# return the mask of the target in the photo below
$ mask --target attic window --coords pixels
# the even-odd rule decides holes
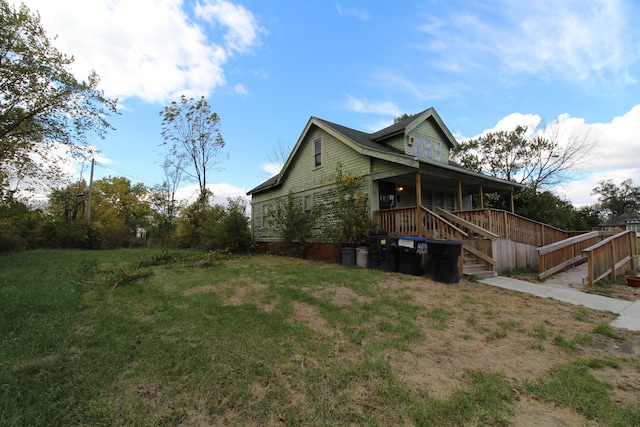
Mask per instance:
[[[314,143],[314,167],[318,167],[322,166],[322,138],[318,138],[313,141]]]

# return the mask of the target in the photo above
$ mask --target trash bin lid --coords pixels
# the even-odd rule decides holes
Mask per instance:
[[[400,236],[398,239],[398,247],[414,248],[420,243],[426,243],[428,239],[412,236]]]

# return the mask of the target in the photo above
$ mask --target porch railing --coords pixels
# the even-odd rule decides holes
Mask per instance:
[[[377,220],[379,228],[387,230],[390,236],[394,236],[409,235],[434,239],[442,239],[463,240],[468,237],[467,233],[428,209],[424,208],[411,207],[409,208],[400,208],[380,211]]]
[[[566,268],[582,263],[587,260],[587,253],[583,252],[586,248],[591,247],[614,233],[607,232],[594,231],[569,238],[561,241],[537,248],[539,268],[538,278],[543,279],[561,271]]]
[[[529,244],[539,247],[560,241],[570,237],[570,234],[565,231],[503,210],[491,209],[481,209],[477,210],[458,211],[453,213],[463,219],[495,234],[503,238],[507,238],[517,242]]]
[[[638,264],[637,239],[635,231],[628,230],[607,238],[598,243],[583,250],[586,255],[588,264],[588,273],[586,281],[591,288],[595,282],[608,276],[613,280],[620,273],[624,273],[626,269],[633,270],[638,270]]]

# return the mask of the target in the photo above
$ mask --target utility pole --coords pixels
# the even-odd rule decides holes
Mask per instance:
[[[89,191],[88,197],[87,212],[87,222],[90,223],[91,211],[92,190],[93,182],[94,170],[95,158],[92,159],[90,176]]]

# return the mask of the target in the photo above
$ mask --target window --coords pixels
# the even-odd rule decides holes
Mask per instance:
[[[440,142],[436,141],[433,141],[432,146],[433,144],[433,158],[436,160],[441,160],[441,147]]]
[[[314,167],[318,167],[322,166],[322,138],[318,138],[314,140]]]
[[[420,136],[413,136],[412,135],[411,140],[413,144],[413,154],[418,157],[422,157],[422,141]]]
[[[312,195],[305,195],[304,198],[304,203],[303,207],[304,211],[308,213],[309,212],[311,211],[312,205],[313,200]]]
[[[442,154],[442,147],[440,142],[421,135],[412,135],[409,140],[409,144],[413,146],[413,155],[420,158],[426,159],[430,159],[441,160]]]
[[[267,227],[268,219],[267,220],[268,212],[268,208],[267,204],[263,204],[262,207],[262,214],[261,223],[262,227]]]
[[[423,139],[424,151],[424,157],[427,158],[432,158],[432,142],[430,139],[426,138]]]

